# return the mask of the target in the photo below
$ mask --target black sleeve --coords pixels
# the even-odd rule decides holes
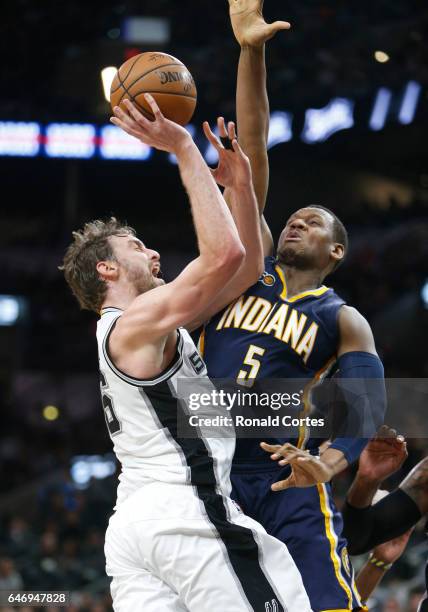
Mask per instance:
[[[378,545],[389,541],[403,534],[420,520],[422,515],[416,503],[402,489],[398,489],[384,498],[374,505],[360,509],[352,506],[346,501],[343,511],[344,529],[343,534],[348,542],[348,550],[351,555],[362,554],[371,550]]]

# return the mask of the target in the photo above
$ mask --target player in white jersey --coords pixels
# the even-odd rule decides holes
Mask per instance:
[[[229,497],[230,489],[229,475],[235,440],[230,437],[207,439],[203,437],[187,438],[179,436],[177,422],[187,407],[177,399],[178,378],[190,379],[197,389],[211,385],[203,361],[183,325],[217,310],[243,291],[235,279],[236,272],[250,284],[252,274],[230,212],[210,172],[187,131],[163,117],[151,96],[147,96],[156,120],[149,122],[129,103],[129,115],[115,108],[115,123],[150,146],[176,154],[183,183],[189,195],[200,253],[173,282],[166,284],[159,277],[159,253],[145,246],[130,228],[122,226],[114,219],[89,223],[77,233],[64,258],[64,274],[81,306],[102,313],[97,330],[103,407],[116,454],[122,466],[117,503],[106,534],[105,551],[115,611],[122,612],[175,612],[310,611],[310,606],[299,573],[284,544],[267,534],[259,524],[242,514]],[[221,161],[215,177],[229,188],[232,203],[236,197],[247,201],[246,210],[257,214],[249,163],[236,141],[233,124],[228,125],[233,149],[227,152],[217,140]],[[254,234],[254,248],[261,251],[261,236]]]

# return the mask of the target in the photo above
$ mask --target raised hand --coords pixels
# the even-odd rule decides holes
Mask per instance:
[[[208,140],[217,151],[219,156],[219,162],[217,168],[211,170],[213,176],[217,183],[223,187],[232,189],[247,188],[252,185],[251,166],[248,158],[242,150],[237,140],[235,124],[231,122],[228,123],[227,128],[223,117],[219,117],[217,122],[220,138],[229,140],[231,148],[226,148],[215,134],[211,130],[208,122],[204,122],[203,127],[205,135]]]
[[[130,100],[126,99],[122,102],[127,107],[128,113],[124,112],[121,108],[117,106],[113,108],[115,116],[110,119],[111,122],[139,140],[149,146],[167,152],[177,154],[182,146],[192,140],[189,133],[181,126],[165,118],[159,108],[153,97],[149,94],[145,94],[145,98],[152,110],[154,117],[154,121],[149,120],[144,117]]]
[[[277,21],[271,24],[267,24],[264,19],[262,11],[264,0],[229,0],[231,22],[235,37],[241,47],[246,46],[262,46],[265,42],[274,37],[278,31],[289,29],[291,26],[289,22],[281,21]]]
[[[274,483],[271,487],[273,491],[278,491],[293,487],[303,488],[313,486],[319,483],[329,482],[334,474],[334,470],[318,456],[311,455],[308,451],[304,451],[288,443],[282,446],[278,445],[272,445],[262,442],[261,447],[267,452],[273,453],[270,459],[275,460],[280,459],[279,463],[281,466],[290,465],[291,469],[291,475],[285,480]]]
[[[398,470],[404,462],[408,455],[404,437],[399,435],[393,430],[386,426],[383,426],[376,437],[370,441],[360,456],[358,471],[358,477],[375,482],[380,483]]]

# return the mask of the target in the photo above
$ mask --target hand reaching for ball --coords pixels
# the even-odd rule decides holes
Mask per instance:
[[[131,101],[127,99],[122,101],[129,113],[125,113],[119,106],[114,107],[115,116],[110,119],[113,124],[119,127],[145,144],[156,149],[177,155],[182,147],[187,145],[191,139],[189,133],[181,126],[165,118],[159,108],[153,97],[149,94],[145,94],[145,98],[151,109],[154,116],[154,121],[145,118]]]
[[[249,160],[241,148],[237,140],[235,124],[231,122],[228,123],[227,128],[223,117],[219,117],[217,121],[218,129],[221,139],[229,139],[231,148],[225,148],[220,140],[211,130],[208,122],[204,122],[203,127],[205,135],[208,140],[217,151],[219,156],[219,162],[217,168],[211,170],[213,176],[217,183],[226,188],[236,190],[242,188],[247,188],[252,185],[252,179],[251,168]]]

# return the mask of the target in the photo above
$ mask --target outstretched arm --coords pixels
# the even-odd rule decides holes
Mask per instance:
[[[229,0],[231,22],[235,37],[241,48],[238,71],[236,102],[237,106],[237,121],[241,146],[250,159],[253,175],[253,184],[257,199],[262,235],[265,256],[273,253],[273,242],[271,233],[263,215],[267,197],[269,180],[269,168],[267,150],[267,144],[269,128],[269,103],[266,84],[265,43],[281,30],[290,29],[290,23],[281,21],[270,24],[266,23],[262,15],[263,0]],[[241,206],[232,212],[236,221],[237,215],[245,215],[245,208]]]
[[[116,350],[138,348],[141,344],[158,340],[177,328],[186,324],[211,303],[222,289],[230,276],[234,274],[242,263],[245,254],[230,212],[216,183],[198,149],[185,129],[166,119],[162,114],[153,98],[145,94],[155,117],[155,122],[148,121],[131,102],[125,101],[129,115],[116,106],[113,122],[127,132],[150,146],[176,154],[183,184],[189,196],[200,253],[173,282],[156,288],[137,297],[127,309],[118,322],[112,337]]]
[[[219,156],[219,164],[211,173],[219,185],[226,188],[228,195],[228,205],[232,213],[240,206],[247,211],[245,217],[238,215],[235,220],[241,241],[249,246],[243,263],[235,274],[231,273],[213,301],[205,308],[198,313],[198,317],[186,325],[190,331],[197,328],[238,297],[249,287],[255,283],[263,272],[262,242],[260,228],[258,222],[257,204],[252,182],[250,162],[248,158],[242,150],[236,138],[235,125],[232,121],[226,126],[224,119],[219,116],[218,121],[219,133],[223,140],[228,139],[230,143],[229,148],[225,147],[219,139],[211,130],[207,122],[203,126],[206,137],[217,151]]]

